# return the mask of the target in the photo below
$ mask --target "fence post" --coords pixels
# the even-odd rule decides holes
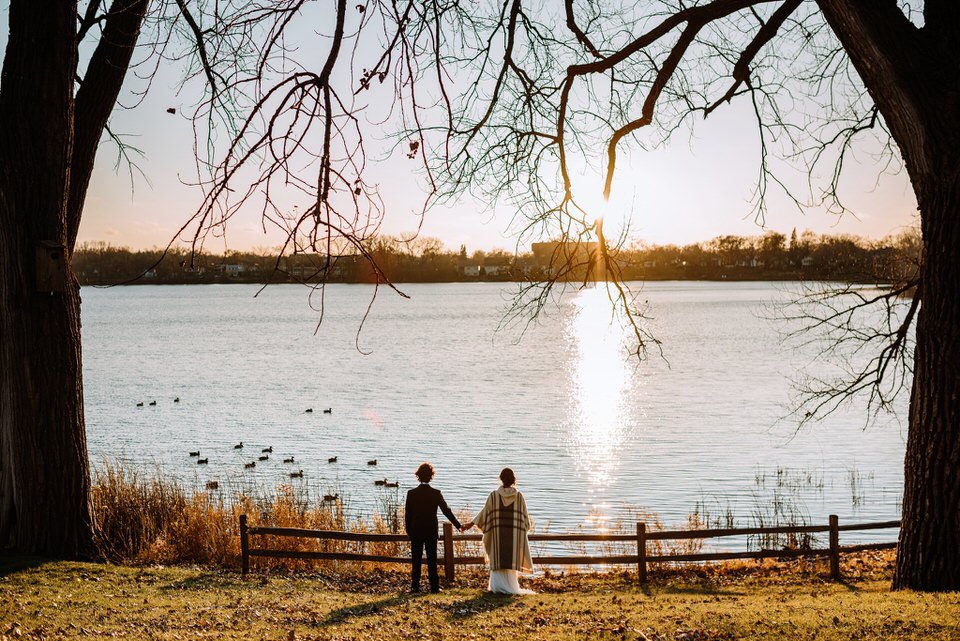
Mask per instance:
[[[830,564],[830,573],[832,579],[837,580],[841,579],[840,572],[839,532],[838,527],[838,515],[829,515],[829,542]]]
[[[641,522],[637,522],[637,545],[638,567],[638,579],[641,584],[645,584],[647,580],[646,553],[646,524]]]
[[[453,533],[453,527],[451,523],[445,522],[443,526],[444,554],[444,559],[445,577],[448,584],[453,583],[455,576]]]
[[[241,553],[242,567],[241,565],[242,576],[246,576],[249,570],[249,545],[248,536],[247,517],[245,514],[241,514],[239,518],[240,528],[240,537]]]

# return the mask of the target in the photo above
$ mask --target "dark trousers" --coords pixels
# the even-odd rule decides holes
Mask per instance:
[[[422,554],[425,549],[426,552],[428,574],[431,592],[439,592],[439,578],[437,564],[437,539],[426,540],[420,539],[411,539],[411,546],[412,568],[411,573],[412,589],[418,592],[421,576]]]

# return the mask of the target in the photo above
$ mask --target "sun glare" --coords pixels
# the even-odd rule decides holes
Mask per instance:
[[[571,428],[568,437],[569,446],[577,467],[595,490],[605,487],[614,479],[619,465],[619,455],[629,430],[626,418],[625,395],[632,381],[632,371],[624,355],[625,330],[614,314],[604,285],[582,290],[573,301],[576,311],[568,330],[568,336],[575,349],[575,359],[570,372],[572,396]]]

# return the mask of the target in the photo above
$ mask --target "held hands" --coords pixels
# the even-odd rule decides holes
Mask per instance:
[[[473,523],[472,521],[462,525],[460,529],[460,532],[465,532],[469,530],[474,526],[474,521]]]

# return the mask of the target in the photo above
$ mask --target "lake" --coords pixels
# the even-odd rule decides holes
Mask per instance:
[[[747,526],[791,517],[821,524],[833,512],[844,522],[899,519],[908,398],[901,398],[897,413],[864,430],[864,410],[856,402],[801,432],[785,416],[793,376],[816,355],[784,344],[766,305],[787,296],[791,284],[738,282],[652,282],[641,285],[652,332],[664,345],[639,363],[631,359],[601,290],[569,291],[535,325],[499,328],[516,285],[495,283],[401,285],[409,300],[381,288],[364,322],[374,288],[366,285],[330,285],[323,295],[300,286],[211,285],[137,286],[82,290],[84,380],[89,450],[93,466],[116,458],[149,475],[158,473],[198,487],[217,479],[222,494],[271,492],[285,482],[304,487],[315,500],[327,493],[339,493],[352,514],[364,514],[400,499],[416,482],[412,472],[423,459],[434,462],[438,472],[435,482],[454,509],[479,510],[503,466],[514,468],[538,531],[604,530],[652,512],[667,525],[682,525],[694,510],[710,524]],[[273,449],[270,459],[246,470],[266,446]],[[374,486],[375,479],[400,481],[398,490]],[[197,449],[210,464],[200,467],[188,453]],[[303,479],[289,479],[289,472],[303,469]],[[892,532],[874,535],[890,541]]]

